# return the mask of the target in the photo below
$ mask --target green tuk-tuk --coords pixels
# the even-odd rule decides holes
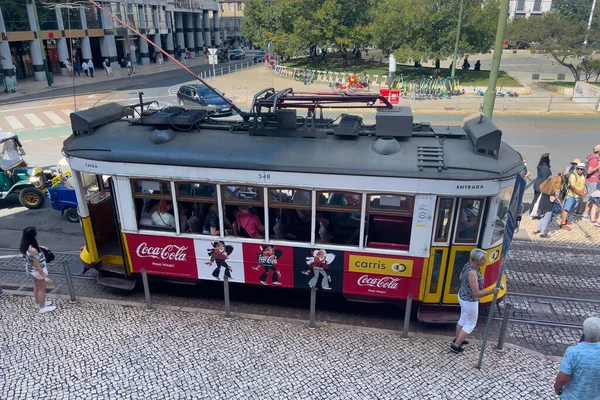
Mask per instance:
[[[46,198],[46,191],[49,180],[42,168],[38,167],[29,167],[22,157],[25,152],[16,134],[10,133],[0,132],[0,200],[5,199],[9,194],[14,193],[19,195],[19,200],[22,205],[30,209],[36,209],[43,206]]]

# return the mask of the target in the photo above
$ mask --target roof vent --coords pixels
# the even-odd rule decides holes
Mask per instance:
[[[374,142],[372,146],[373,150],[377,153],[383,155],[392,155],[397,153],[401,150],[401,146],[399,142],[395,138],[391,137],[381,137]]]
[[[72,129],[75,136],[86,135],[92,134],[95,128],[109,123],[121,119],[123,115],[123,106],[115,102],[112,102],[104,105],[73,113],[70,114],[70,117]]]
[[[378,108],[376,116],[376,131],[375,129],[376,136],[385,137],[408,137],[412,136],[413,124],[413,116],[410,107],[395,107],[391,109],[385,108]]]
[[[155,144],[162,144],[170,141],[175,137],[175,133],[173,130],[169,129],[156,129],[151,132],[150,137],[150,141],[154,143]]]
[[[466,131],[474,146],[474,152],[477,154],[497,159],[501,143],[502,132],[483,114],[475,114],[464,118],[462,127]]]

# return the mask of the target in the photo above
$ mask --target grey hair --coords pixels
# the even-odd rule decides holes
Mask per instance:
[[[586,341],[594,342],[598,342],[600,339],[600,318],[596,317],[589,317],[584,321],[583,326],[583,331]]]
[[[473,261],[479,261],[483,260],[487,257],[487,253],[483,250],[478,248],[474,248],[470,253],[470,259]]]

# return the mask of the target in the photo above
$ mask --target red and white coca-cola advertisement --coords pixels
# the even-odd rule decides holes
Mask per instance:
[[[195,257],[194,242],[192,239],[161,236],[130,234],[127,234],[127,242],[134,272],[141,272],[141,268],[145,268],[149,274],[198,279],[198,274],[197,263]]]
[[[344,270],[343,293],[364,296],[368,296],[401,299],[407,298],[410,292],[413,296],[416,301],[420,296],[420,287],[423,264],[423,259],[411,257],[397,257],[386,255],[363,254],[351,252],[345,252],[344,256],[345,260]]]

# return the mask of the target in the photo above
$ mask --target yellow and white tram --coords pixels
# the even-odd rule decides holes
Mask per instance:
[[[420,302],[420,320],[443,321],[442,305],[456,305],[460,271],[474,246],[488,250],[488,261],[484,269],[485,287],[494,286],[498,277],[509,215],[517,209],[523,189],[514,183],[524,167],[519,153],[501,141],[502,132],[484,116],[475,115],[457,127],[415,123],[410,109],[392,107],[376,95],[311,95],[270,89],[255,95],[251,111],[241,121],[229,122],[213,118],[204,111],[173,107],[152,111],[143,103],[126,108],[114,103],[71,114],[73,133],[64,143],[63,152],[71,168],[86,243],[80,257],[87,266],[98,269],[98,283],[130,290],[140,270],[172,280],[217,280],[229,275],[231,282],[304,289],[313,286],[351,298],[398,302],[411,295]],[[353,108],[355,104],[377,109],[375,125],[365,125],[359,115],[343,115],[335,121],[316,114],[320,107]],[[299,108],[309,109],[306,118],[296,115]],[[481,302],[491,302],[491,295]]]

